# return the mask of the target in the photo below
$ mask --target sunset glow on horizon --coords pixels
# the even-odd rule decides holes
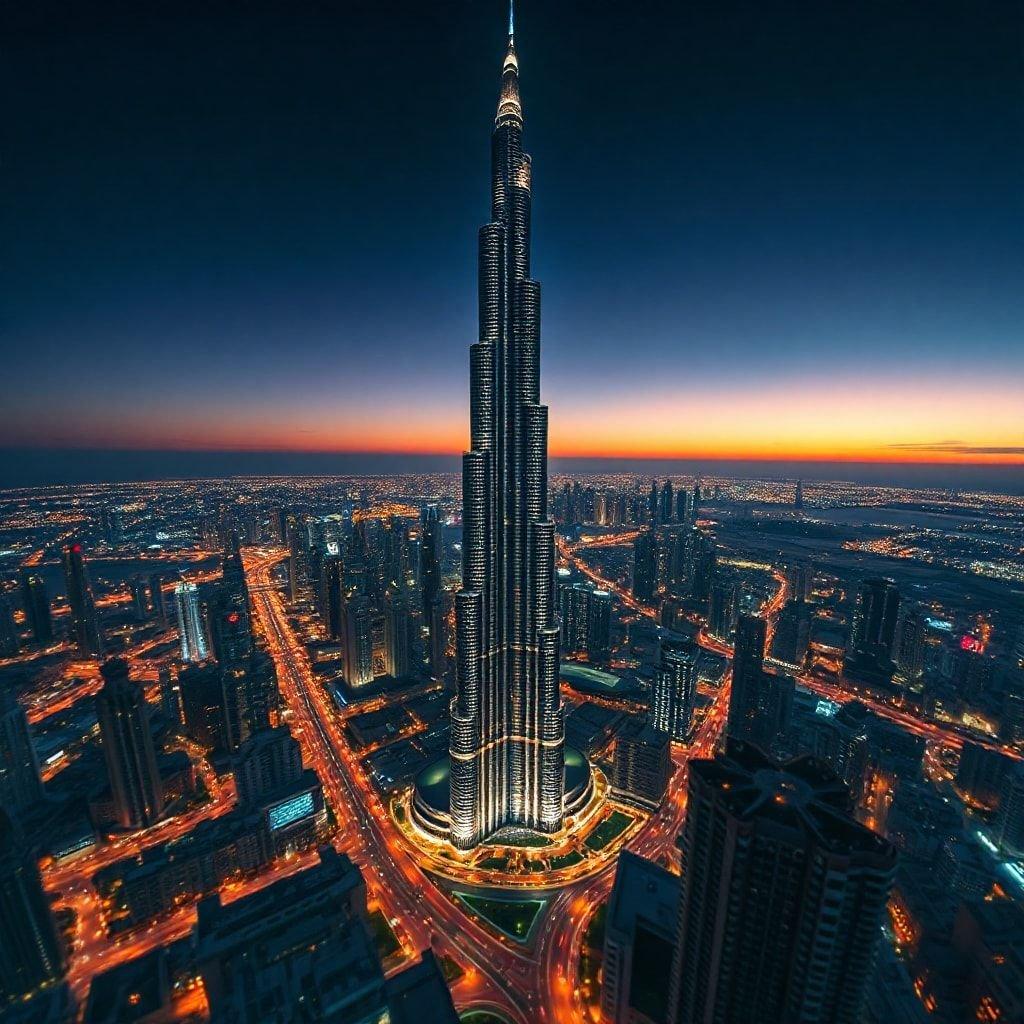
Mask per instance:
[[[797,389],[781,384],[761,389],[695,393],[691,390],[597,396],[572,392],[570,382],[562,381],[552,403],[550,449],[553,457],[900,462],[1024,465],[1020,406],[1016,386],[959,391],[957,404],[944,404],[941,392],[893,385],[872,391],[865,385],[831,392],[822,381],[805,382]],[[179,405],[153,410],[142,424],[126,414],[106,417],[84,412],[73,433],[57,430],[52,422],[25,423],[10,441],[28,447],[409,454],[456,454],[466,446],[468,434],[466,401],[457,395],[416,405],[391,397],[342,395],[334,405],[308,404],[301,408],[262,406],[229,408],[222,417]]]

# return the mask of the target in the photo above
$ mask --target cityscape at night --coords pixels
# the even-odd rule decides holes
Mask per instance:
[[[225,4],[32,6],[4,13],[14,108],[9,113],[0,478],[0,1022],[25,1024],[1024,1024],[1024,211],[1023,10],[1003,3],[783,4],[555,3]]]

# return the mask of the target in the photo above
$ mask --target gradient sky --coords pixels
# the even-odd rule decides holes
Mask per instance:
[[[543,393],[551,408],[552,454],[913,460],[1024,461],[1024,161],[1020,5],[981,0],[799,3],[522,1],[516,12],[528,149],[534,156],[534,271],[543,284]],[[422,3],[207,3],[197,4],[31,3],[4,8],[6,114],[0,320],[3,351],[1,445],[453,452],[466,445],[468,345],[475,339],[475,236],[488,211],[488,139],[498,85],[505,15],[501,0]]]

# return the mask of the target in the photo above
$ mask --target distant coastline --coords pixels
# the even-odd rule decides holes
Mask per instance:
[[[0,448],[0,489],[69,484],[122,483],[170,479],[193,479],[250,476],[354,475],[458,472],[461,463],[458,455],[437,454],[288,452],[276,451],[210,451]],[[714,475],[739,478],[826,480],[847,480],[861,484],[988,491],[1024,495],[1024,465],[908,462],[890,463],[760,460],[696,460],[551,457],[551,473],[593,474],[623,472],[657,475]]]

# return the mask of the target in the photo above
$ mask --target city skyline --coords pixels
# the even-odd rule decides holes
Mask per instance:
[[[1022,162],[1011,37],[999,15],[951,5],[784,16],[742,4],[716,13],[650,4],[629,17],[607,4],[578,13],[529,4],[519,15],[529,25],[542,104],[530,127],[546,159],[536,261],[554,296],[546,311],[545,400],[552,404],[552,456],[1020,464],[1021,292],[1012,246],[1021,215],[1014,184]],[[400,15],[282,16],[272,9],[240,25],[224,9],[162,25],[114,9],[84,20],[75,36],[105,58],[84,66],[74,49],[55,51],[24,11],[27,62],[14,65],[28,99],[16,113],[14,185],[21,200],[5,234],[25,243],[9,266],[12,299],[5,319],[12,389],[0,447],[453,454],[465,447],[465,378],[460,339],[472,331],[472,208],[481,200],[478,111],[487,103],[481,40],[495,38],[493,11],[468,3],[444,12],[409,4]],[[412,190],[396,139],[405,131],[425,161]],[[28,132],[40,123],[63,136],[58,170],[41,162],[48,135]],[[112,220],[108,201],[116,189],[121,215]],[[907,48],[926,29],[930,45]],[[419,53],[432,71],[420,81]]]
[[[1017,281],[1014,111],[1010,18],[941,0],[776,10],[744,0],[706,4],[449,4],[181,6],[160,15],[114,1],[37,22],[37,5],[18,11],[13,196],[10,313],[0,314],[9,397],[0,429],[0,1019],[11,1024],[896,1024],[1024,1021],[1024,491]]]

